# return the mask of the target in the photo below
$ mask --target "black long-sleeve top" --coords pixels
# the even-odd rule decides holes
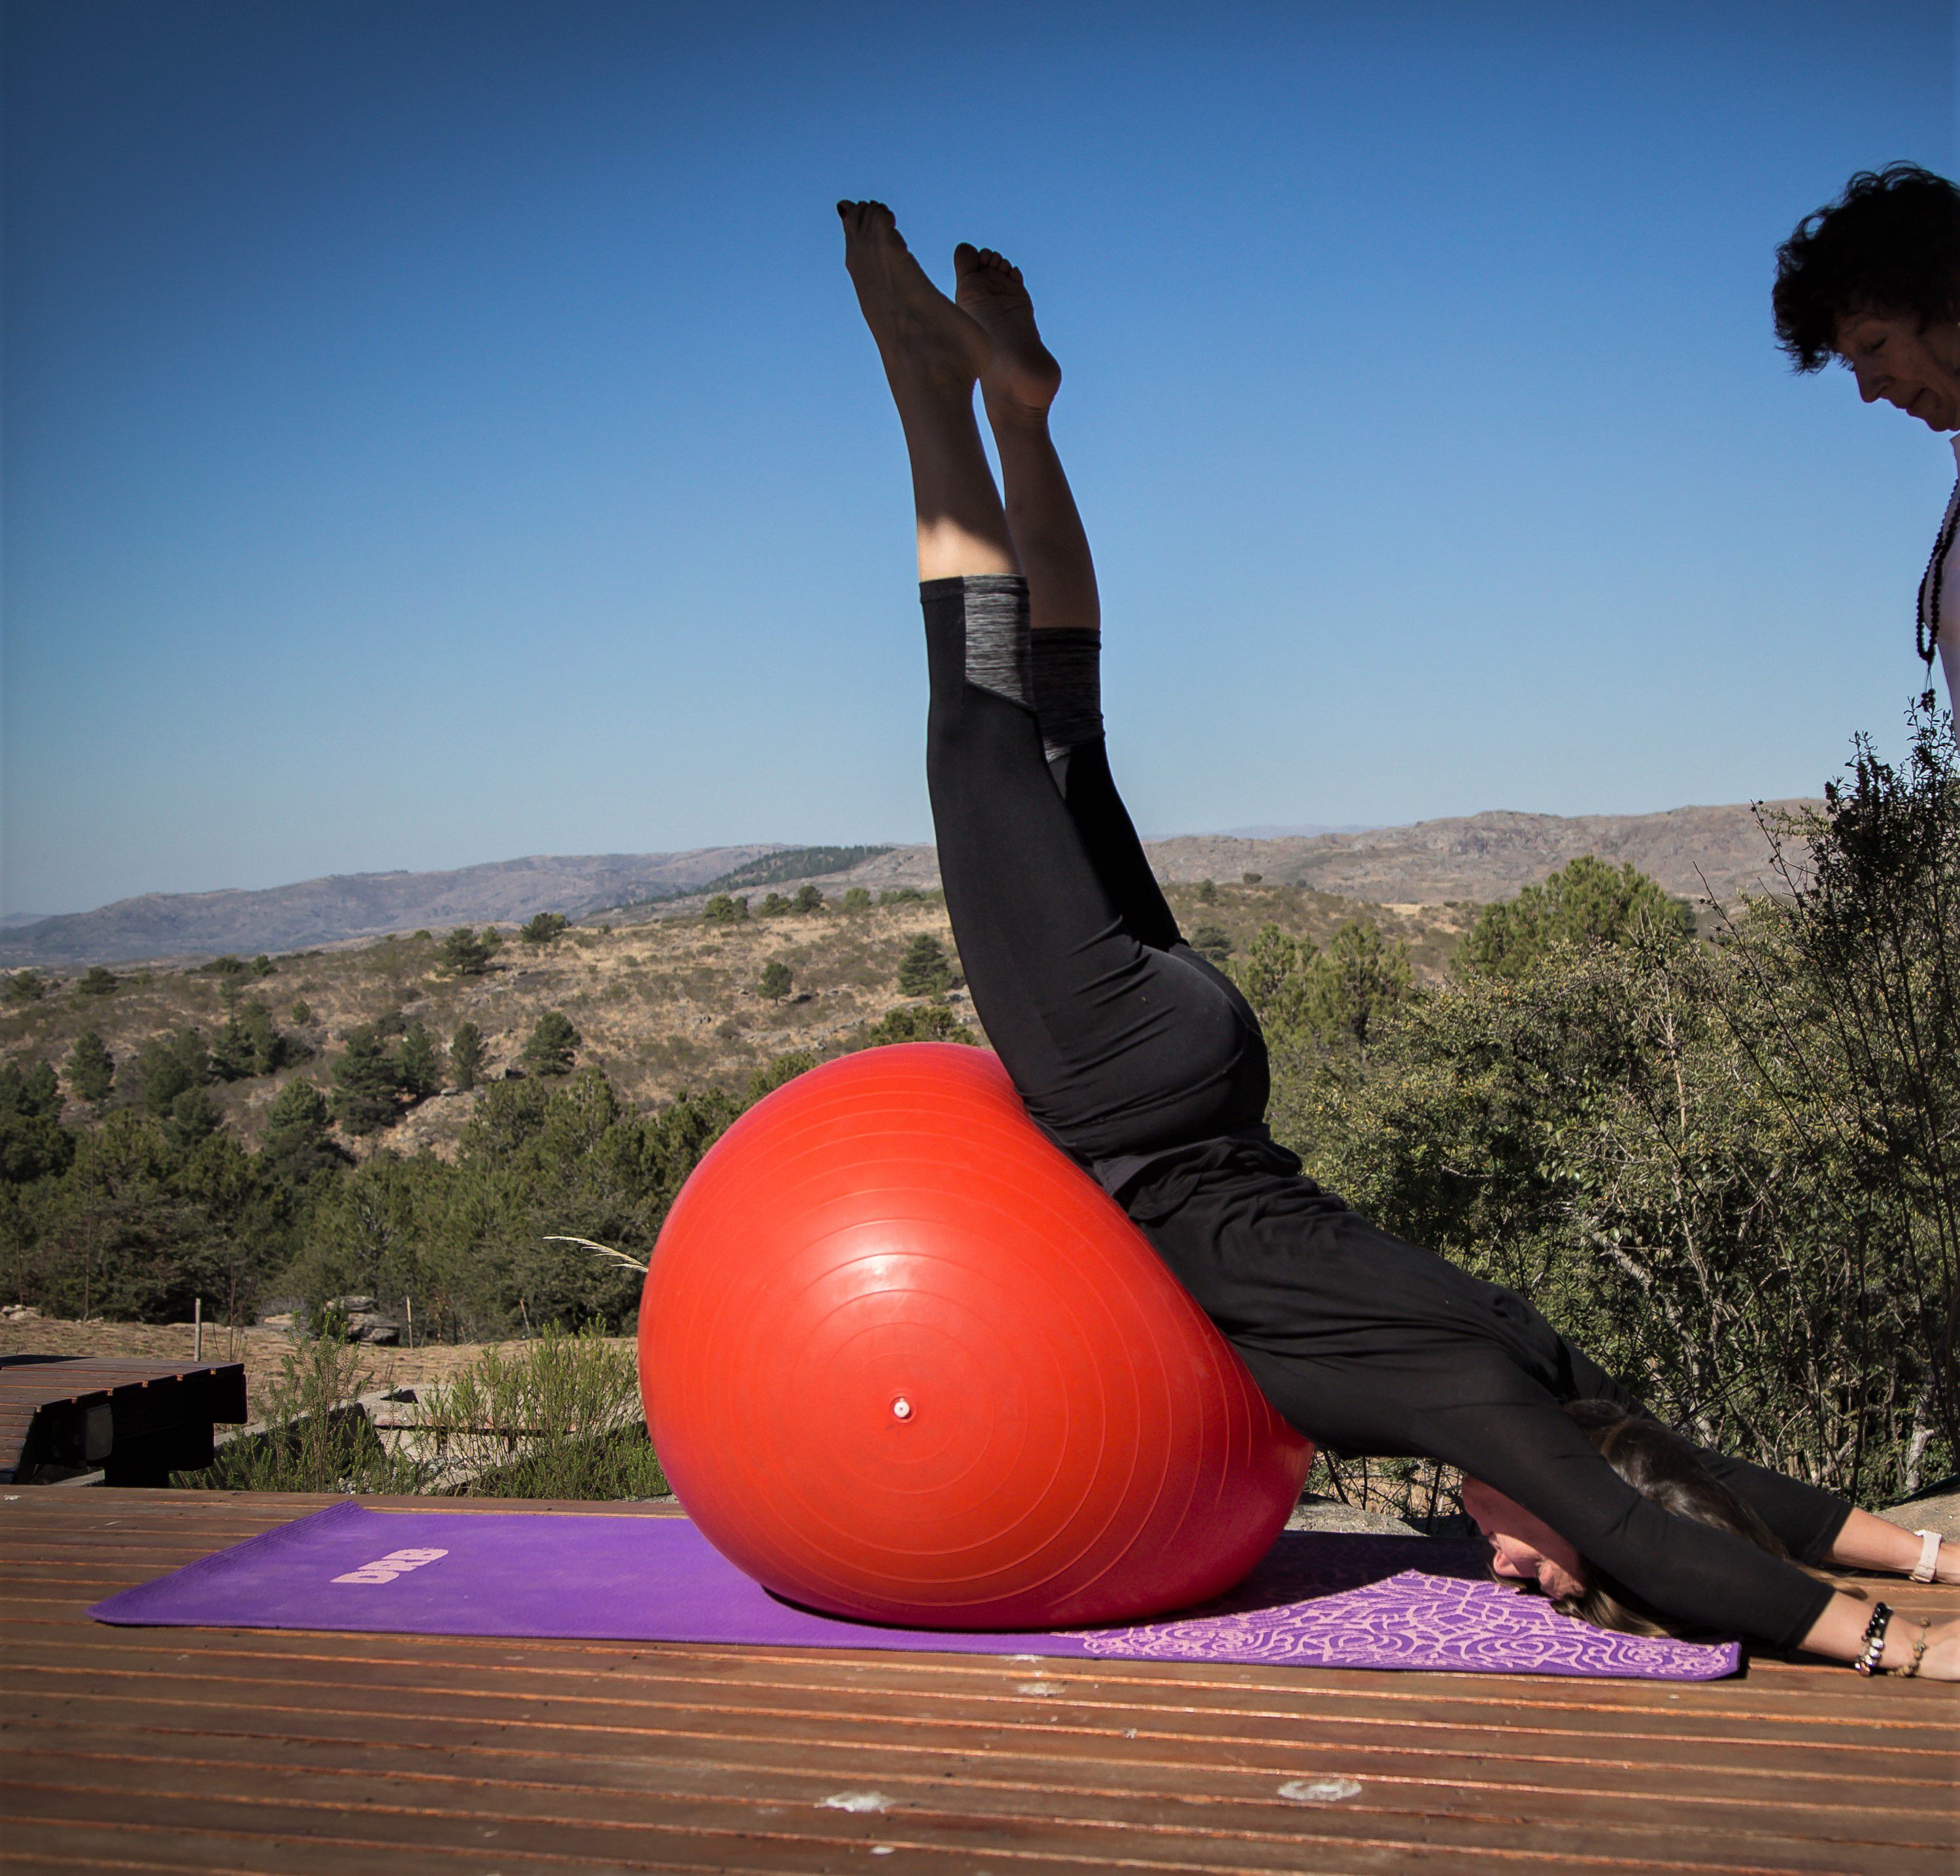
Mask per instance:
[[[1667,1511],[1622,1480],[1562,1408],[1565,1401],[1600,1397],[1642,1413],[1640,1402],[1555,1331],[1526,1299],[1380,1231],[1300,1173],[1297,1158],[1252,1132],[1099,1170],[1176,1275],[1239,1351],[1266,1394],[1293,1424],[1342,1454],[1430,1456],[1459,1467],[1522,1505],[1573,1544],[1587,1562],[1667,1615],[1698,1627],[1794,1646],[1817,1621],[1832,1594],[1828,1584],[1742,1538]],[[1822,1559],[1851,1508],[1841,1499],[1742,1461],[1704,1451],[1702,1458],[1803,1562]]]

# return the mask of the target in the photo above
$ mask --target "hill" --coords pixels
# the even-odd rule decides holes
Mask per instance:
[[[269,960],[263,975],[192,965],[121,971],[107,994],[85,994],[69,979],[32,1002],[0,1004],[0,1059],[62,1065],[84,1029],[100,1034],[116,1064],[116,1104],[141,1099],[133,1065],[145,1042],[191,1027],[212,1042],[240,996],[261,1002],[276,1028],[312,1053],[297,1066],[215,1086],[211,1091],[240,1137],[256,1145],[266,1107],[295,1075],[326,1085],[348,1033],[366,1024],[393,1034],[418,1021],[444,1042],[464,1020],[476,1024],[487,1042],[486,1081],[514,1069],[530,1029],[548,1009],[565,1013],[583,1037],[579,1061],[599,1067],[636,1106],[654,1107],[685,1089],[743,1089],[754,1069],[789,1052],[833,1054],[861,1045],[870,1028],[912,1000],[896,989],[899,961],[913,938],[926,932],[954,950],[943,900],[918,894],[846,910],[832,883],[821,910],[721,925],[676,914],[639,925],[575,928],[542,947],[508,941],[479,976],[444,975],[435,938],[391,937]],[[1220,884],[1212,891],[1176,884],[1168,893],[1186,930],[1212,925],[1239,952],[1267,921],[1320,942],[1357,913],[1407,942],[1418,976],[1436,978],[1467,920],[1453,908],[1374,909],[1290,886]],[[450,1151],[476,1103],[474,1092],[449,1091],[422,1101],[387,1132],[352,1146]],[[772,962],[790,970],[793,988],[779,999],[762,994],[762,970]],[[949,999],[953,1016],[979,1034],[969,995],[956,986]],[[71,1099],[68,1123],[87,1126],[87,1110]]]
[[[575,917],[630,900],[651,902],[692,889],[776,850],[767,844],[705,849],[676,853],[527,858],[443,871],[336,875],[265,890],[138,896],[88,913],[50,917],[0,932],[0,965],[114,963],[162,957],[286,951],[425,927],[434,930],[461,924],[520,922],[539,911],[556,910]]]
[[[1768,890],[1768,845],[1750,804],[1681,807],[1647,815],[1564,817],[1498,811],[1369,830],[1262,840],[1198,835],[1150,843],[1150,853],[1161,875],[1176,879],[1236,877],[1246,870],[1329,893],[1386,903],[1479,903],[1510,897],[1584,853],[1635,865],[1675,896],[1698,900],[1709,895],[1722,902]],[[1771,817],[1818,804],[1788,800],[1762,804]]]
[[[339,875],[265,890],[145,895],[103,908],[0,930],[0,967],[75,967],[89,963],[288,951],[457,924],[513,924],[549,909],[587,923],[626,923],[695,912],[705,892],[798,887],[935,889],[939,880],[931,846],[796,848],[766,843],[663,854],[531,858],[444,872]],[[1497,811],[1389,828],[1272,836],[1191,835],[1145,843],[1160,877],[1177,881],[1237,880],[1246,874],[1379,905],[1436,905],[1507,897],[1584,852],[1633,863],[1678,896],[1729,900],[1741,892],[1765,890],[1768,848],[1751,806],[1688,807],[1648,815],[1563,817]],[[1770,803],[1772,811],[1804,804]]]

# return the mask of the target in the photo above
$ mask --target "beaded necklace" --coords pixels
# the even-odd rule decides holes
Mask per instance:
[[[1916,621],[1916,645],[1921,660],[1931,667],[1941,623],[1940,606],[1946,562],[1952,548],[1957,529],[1960,527],[1960,479],[1957,479],[1949,502],[1931,557],[1918,591]]]

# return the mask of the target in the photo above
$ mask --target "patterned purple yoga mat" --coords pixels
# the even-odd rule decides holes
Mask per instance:
[[[1608,1633],[1560,1615],[1545,1602],[1488,1579],[1481,1546],[1427,1540],[1286,1533],[1249,1579],[1230,1595],[1173,1618],[1132,1626],[1059,1633],[977,1633],[880,1628],[819,1616],[780,1602],[724,1559],[686,1518],[526,1513],[373,1511],[349,1501],[256,1537],[96,1605],[91,1613],[110,1623],[938,1651],[966,1653],[1702,1680],[1735,1672],[1739,1648]]]

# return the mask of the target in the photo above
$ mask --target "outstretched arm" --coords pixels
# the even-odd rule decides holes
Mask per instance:
[[[1873,1608],[1737,1536],[1667,1512],[1621,1479],[1551,1395],[1510,1363],[1494,1360],[1461,1401],[1426,1415],[1426,1448],[1516,1502],[1576,1547],[1586,1565],[1608,1575],[1669,1617],[1718,1632],[1749,1635],[1781,1647],[1799,1647],[1847,1662],[1857,1658]],[[1920,1672],[1941,1678],[1960,1678],[1960,1621],[1931,1630]],[[1904,1618],[1892,1623],[1882,1665],[1894,1669],[1909,1664],[1917,1624]],[[1864,1527],[1846,1521],[1851,1548],[1860,1544]]]

